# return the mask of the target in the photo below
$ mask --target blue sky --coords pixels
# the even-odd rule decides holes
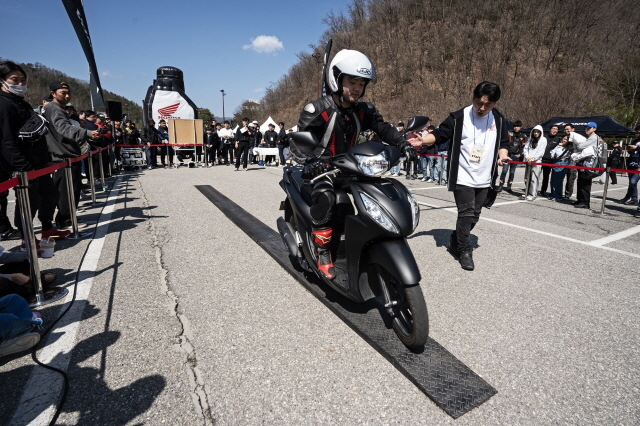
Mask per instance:
[[[227,2],[192,0],[174,1],[106,0],[84,0],[84,6],[103,88],[141,103],[158,67],[167,65],[178,67],[184,72],[187,95],[200,107],[210,108],[218,117],[222,115],[221,89],[225,89],[225,115],[229,117],[244,99],[260,99],[264,89],[280,79],[297,60],[296,53],[309,50],[309,44],[316,44],[326,27],[322,22],[327,13],[345,11],[349,0],[290,0]],[[88,80],[87,63],[63,5],[60,0],[16,0],[2,5],[2,16],[0,57],[26,63],[38,62],[77,78]]]

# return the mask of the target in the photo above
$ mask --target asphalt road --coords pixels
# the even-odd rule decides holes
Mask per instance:
[[[402,178],[422,205],[420,225],[409,240],[422,272],[422,287],[429,310],[431,337],[498,390],[498,395],[454,421],[287,273],[194,187],[210,184],[274,230],[283,194],[278,184],[283,169],[257,167],[235,173],[232,167],[217,166],[210,168],[125,172],[114,182],[108,205],[114,210],[110,217],[99,207],[87,207],[83,217],[100,221],[94,238],[58,244],[56,257],[42,262],[42,268],[55,270],[72,294],[76,271],[83,265],[77,300],[65,329],[56,328],[40,353],[52,357],[52,363],[67,368],[69,393],[58,424],[182,424],[460,424],[464,425],[633,424],[640,422],[638,376],[640,237],[640,220],[633,218],[634,207],[613,203],[625,193],[626,177],[609,189],[607,216],[538,198],[535,202],[519,202],[520,183],[514,195],[502,192],[492,210],[485,210],[473,233],[475,272],[464,271],[444,247],[456,220],[452,194],[443,187]],[[28,354],[0,359],[0,424],[43,424],[61,394],[60,377],[35,366]],[[45,324],[53,322],[65,301],[42,308]],[[592,208],[599,205],[602,187],[593,184]]]

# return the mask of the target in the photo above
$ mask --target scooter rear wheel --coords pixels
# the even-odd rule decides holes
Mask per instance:
[[[392,308],[392,326],[398,337],[407,347],[414,349],[419,349],[423,347],[427,341],[429,330],[428,314],[426,305],[423,294],[419,285],[415,285],[408,287],[405,286],[389,272],[383,268],[378,266],[378,270],[379,284],[386,286],[388,292],[391,300],[397,302]]]

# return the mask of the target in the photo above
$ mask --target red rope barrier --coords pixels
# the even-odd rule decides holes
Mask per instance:
[[[15,177],[3,182],[0,182],[0,192],[3,192],[8,190],[16,186],[20,183],[18,178],[16,177]]]
[[[27,176],[29,180],[35,179],[42,176],[46,174],[52,173],[66,166],[66,162],[61,162],[45,168],[32,171],[28,172]]]

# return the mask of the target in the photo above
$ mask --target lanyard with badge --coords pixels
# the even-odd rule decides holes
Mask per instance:
[[[475,112],[471,110],[472,118],[472,124],[474,128],[474,145],[471,151],[470,161],[480,163],[484,154],[487,134],[489,129],[489,115],[487,115],[487,122],[485,131],[484,135],[483,146],[476,146],[476,129],[474,117],[475,117]]]

